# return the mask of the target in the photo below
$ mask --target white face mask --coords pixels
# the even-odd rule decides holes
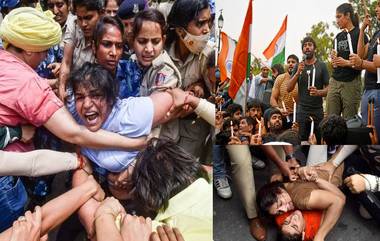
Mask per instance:
[[[183,38],[182,39],[185,45],[189,50],[191,52],[194,54],[200,54],[207,44],[207,43],[210,38],[210,33],[204,34],[199,36],[193,35],[184,30],[186,32],[186,36]]]

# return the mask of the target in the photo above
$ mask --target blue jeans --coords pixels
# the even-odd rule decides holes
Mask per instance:
[[[9,176],[0,177],[0,233],[12,226],[13,222],[20,216],[24,214],[24,207],[27,201],[27,194],[24,186],[20,179]]]
[[[224,178],[226,175],[225,159],[224,159],[226,152],[225,146],[223,145],[213,145],[213,173],[214,179],[220,178]]]
[[[365,90],[362,96],[361,103],[361,112],[362,118],[364,122],[367,126],[368,122],[368,119],[367,121],[368,115],[368,100],[373,98],[375,100],[374,105],[374,116],[375,126],[378,138],[379,136],[380,138],[380,89],[376,89],[372,90]]]

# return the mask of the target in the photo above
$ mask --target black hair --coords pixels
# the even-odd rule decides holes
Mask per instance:
[[[156,211],[160,210],[164,211],[168,206],[170,197],[171,198],[186,188],[196,180],[202,178],[209,182],[208,174],[202,166],[196,159],[171,140],[152,138],[148,143],[146,148],[138,154],[136,164],[132,176],[132,183],[134,187],[134,198],[144,207],[148,210]]]
[[[321,136],[326,143],[327,145],[338,144],[345,144],[345,143],[347,136],[348,128],[346,122],[344,118],[335,114],[333,114],[326,117],[321,121],[320,126]]]
[[[232,103],[231,104],[227,106],[227,111],[232,118],[233,114],[239,110],[242,112],[243,112],[243,109],[241,105],[240,104]]]
[[[301,49],[303,49],[304,44],[308,42],[311,42],[313,45],[315,50],[316,48],[317,50],[317,46],[315,41],[311,36],[308,36],[304,37],[304,38],[301,43]]]
[[[101,13],[103,10],[103,2],[100,0],[73,0],[73,4],[74,12],[76,12],[77,8],[80,7],[85,7],[87,11],[96,11],[99,13]]]
[[[232,122],[232,126],[239,125],[239,121],[235,119],[231,118],[228,118],[223,121],[222,129],[225,130],[231,126],[231,120]]]
[[[118,95],[118,90],[119,86],[118,82],[112,76],[110,72],[100,65],[95,63],[86,62],[83,66],[71,73],[68,80],[73,89],[74,92],[81,86],[88,88],[92,87],[98,90],[100,90],[106,99],[108,104],[112,106],[115,102]]]
[[[357,14],[358,13],[354,13],[354,10],[351,4],[349,3],[343,3],[337,7],[336,11],[345,15],[350,14],[350,18],[352,23],[355,27],[358,27],[359,25],[359,18]]]
[[[134,20],[132,33],[133,31],[133,38],[135,38],[141,30],[144,21],[149,21],[157,23],[160,25],[161,32],[161,36],[164,36],[166,31],[166,23],[165,18],[161,12],[155,9],[149,8],[149,9],[142,11],[138,12],[135,17]]]
[[[209,6],[208,0],[176,0],[173,5],[169,14],[167,18],[168,27],[167,36],[166,47],[169,47],[172,43],[178,39],[177,33],[175,31],[175,27],[181,27],[186,29],[189,23],[193,20],[197,18],[200,12],[204,9],[208,8]]]
[[[247,102],[247,109],[249,110],[254,107],[255,108],[260,108],[262,112],[264,112],[264,108],[263,103],[260,99],[256,98],[253,99]]]
[[[272,116],[272,115],[277,114],[278,114],[282,115],[281,111],[279,109],[275,108],[271,107],[273,108],[269,108],[265,111],[263,117],[264,115],[264,120],[265,128],[268,130],[267,124],[270,120]]]
[[[210,55],[208,56],[207,67],[207,68],[211,68],[216,67],[215,56],[216,52],[215,54],[215,51],[211,51]]]
[[[296,55],[292,54],[288,56],[287,59],[287,60],[292,59],[296,60],[297,63],[299,63],[299,59]]]
[[[298,234],[284,234],[282,231],[281,234],[281,241],[302,241],[302,233]]]
[[[120,4],[124,1],[122,0],[113,0],[118,4],[116,5],[120,6]],[[105,9],[107,5],[110,0],[104,0],[104,7]]]
[[[260,188],[260,189],[257,193],[256,202],[257,200],[257,205],[260,209],[265,215],[269,215],[268,209],[275,203],[277,202],[278,196],[278,195],[282,193],[282,190],[286,190],[284,184],[278,181],[276,181],[267,184]]]
[[[248,116],[245,116],[241,118],[240,121],[244,119],[245,119],[248,125],[250,125],[255,126],[256,122],[254,119]]]
[[[289,129],[287,130],[286,130],[277,137],[277,141],[282,142],[286,142],[291,144],[292,145],[301,145],[301,140],[298,131],[292,130],[293,129]]]
[[[106,16],[102,16],[97,23],[95,29],[94,28],[93,39],[95,44],[96,50],[99,46],[99,44],[105,33],[106,33],[107,25],[111,25],[117,28],[120,32],[122,36],[122,40],[124,43],[125,37],[124,30],[124,26],[120,18],[117,16],[112,17],[110,16],[104,15]]]
[[[42,0],[41,3],[41,7],[44,9],[42,10],[47,10],[48,8],[48,1],[50,0]],[[64,2],[67,6],[69,9],[69,0],[63,0]]]
[[[283,65],[278,63],[279,64],[274,64],[271,68],[273,73],[274,68],[276,70],[278,74],[277,76],[281,74],[285,73],[284,67]]]

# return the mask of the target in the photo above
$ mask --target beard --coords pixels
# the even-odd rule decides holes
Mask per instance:
[[[282,131],[283,127],[282,128],[282,123],[278,122],[275,123],[270,125],[270,132],[274,133],[278,133]]]
[[[308,60],[312,59],[314,55],[314,51],[311,51],[306,53],[305,52],[306,58]]]

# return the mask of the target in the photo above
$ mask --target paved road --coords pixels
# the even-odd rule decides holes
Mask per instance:
[[[228,200],[224,200],[218,197],[214,189],[214,241],[250,241],[255,240],[250,236],[247,217],[246,218],[244,209],[240,202],[236,191],[235,191],[233,186],[233,197]],[[374,221],[361,218],[356,210],[355,211],[354,204],[349,200],[348,200],[342,215],[339,221],[331,233],[327,237],[326,241],[380,241],[380,227]],[[261,187],[266,181],[269,174],[266,167],[266,169],[261,171],[255,171],[255,177],[256,187]],[[275,241],[277,237],[275,229],[272,224],[268,224],[268,234],[267,241]]]

